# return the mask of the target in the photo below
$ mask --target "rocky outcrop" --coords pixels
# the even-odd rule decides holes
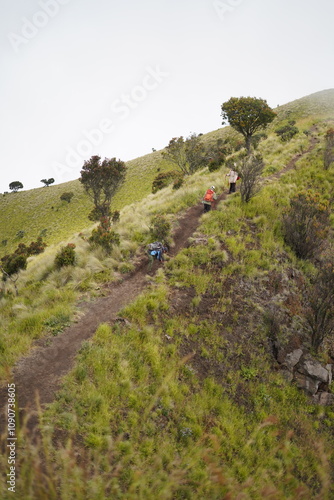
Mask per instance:
[[[329,406],[334,404],[334,394],[326,392],[320,392],[316,394],[313,397],[314,402],[317,404],[325,406]]]
[[[285,376],[289,381],[294,382],[297,386],[308,394],[313,397],[314,402],[321,405],[330,405],[334,404],[334,394],[331,393],[329,387],[332,381],[332,364],[328,364],[324,366],[307,352],[305,352],[300,347],[290,352],[282,354],[282,350],[277,358],[280,363]]]

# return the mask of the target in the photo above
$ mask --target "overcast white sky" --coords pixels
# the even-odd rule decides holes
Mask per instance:
[[[116,157],[126,161],[165,147],[172,137],[212,131],[221,127],[220,105],[232,96],[262,97],[273,107],[321,90],[333,88],[334,0],[28,0],[2,0],[0,25],[1,75],[1,159],[0,192],[6,191],[10,182],[19,181],[28,189],[42,186],[40,179],[53,177],[59,183],[78,178],[84,161],[94,153],[104,157]]]

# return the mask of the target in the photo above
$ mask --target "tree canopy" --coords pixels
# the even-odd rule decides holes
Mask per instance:
[[[102,217],[110,217],[110,205],[112,197],[125,179],[126,170],[126,166],[124,162],[115,158],[110,159],[106,158],[102,161],[100,156],[95,155],[85,162],[82,168],[80,181],[83,185],[87,193],[92,199],[94,203],[94,208],[89,217],[94,220],[98,220]]]
[[[204,165],[206,160],[205,153],[205,149],[200,139],[200,136],[194,133],[184,140],[183,136],[171,139],[168,145],[163,152],[162,155],[165,159],[174,164],[179,168],[184,175],[189,175],[193,173]]]
[[[227,119],[230,125],[230,126],[236,130],[244,136],[247,151],[250,152],[251,142],[252,135],[258,130],[265,127],[274,120],[276,113],[270,108],[265,100],[259,98],[245,97],[235,98],[237,97],[232,97],[229,101],[223,103],[221,107],[222,111],[221,115],[223,119],[223,125]]]
[[[54,178],[50,178],[48,179],[42,179],[40,182],[44,183],[45,186],[43,187],[47,187],[55,182]]]
[[[9,189],[13,191],[13,192],[17,192],[19,189],[23,189],[23,184],[19,181],[14,181],[9,184]]]

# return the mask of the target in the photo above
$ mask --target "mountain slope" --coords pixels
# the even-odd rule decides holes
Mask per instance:
[[[42,231],[46,234],[45,241],[49,244],[58,243],[71,237],[74,233],[78,233],[92,226],[87,217],[93,206],[77,179],[63,184],[0,196],[0,257],[13,251],[20,242],[28,244],[39,236]],[[159,170],[163,171],[171,168],[161,157],[161,150],[131,161],[127,162],[128,172],[126,181],[114,198],[112,205],[113,209],[120,209],[127,205],[141,200],[151,192],[152,183]],[[315,119],[334,116],[334,89],[330,89],[307,96],[277,108],[278,117],[268,130],[271,134],[279,122],[287,119],[301,121],[303,128],[305,120],[310,120],[313,115]],[[225,127],[203,135],[202,138],[205,144],[213,143],[220,138],[239,137],[230,127]],[[60,200],[60,195],[65,192],[73,192],[74,196],[70,204]],[[21,239],[17,235],[19,231],[24,231],[24,235]]]
[[[30,442],[29,425],[20,430],[24,445],[18,454],[19,478],[16,488],[28,500],[50,498],[183,499],[224,498],[329,499],[333,497],[333,406],[319,407],[313,398],[290,382],[286,368],[286,356],[300,349],[307,360],[310,353],[310,333],[306,322],[307,305],[305,291],[318,263],[298,259],[284,241],[282,233],[282,214],[295,194],[305,188],[319,193],[323,200],[334,200],[334,169],[323,170],[323,136],[330,123],[312,114],[297,121],[300,132],[287,144],[282,144],[272,129],[258,147],[267,162],[261,190],[248,204],[241,203],[239,192],[220,202],[217,208],[201,218],[197,231],[181,251],[176,251],[155,276],[149,275],[143,293],[119,312],[117,318],[95,314],[95,325],[102,321],[94,335],[83,344],[53,403],[43,414],[41,427],[42,441]],[[116,280],[146,263],[140,247],[149,236],[146,225],[150,214],[163,213],[180,233],[193,226],[184,209],[189,205],[200,212],[199,200],[206,185],[215,184],[219,193],[226,191],[225,170],[223,166],[220,171],[209,174],[205,169],[190,177],[178,192],[169,187],[133,206],[124,208],[121,218],[122,244],[111,256],[90,249],[86,241],[77,239],[78,261],[76,266],[57,271],[50,262],[52,251],[32,259],[18,282],[20,295],[1,298],[3,324],[0,359],[11,367],[19,352],[26,352],[34,339],[66,332],[64,321],[71,319],[65,306],[80,299],[83,311],[108,302],[117,289]],[[333,362],[333,343],[330,337],[318,353],[317,360],[323,364]],[[328,251],[333,247],[333,219],[328,238]],[[0,484],[2,497],[6,498],[6,484]],[[319,390],[332,391],[327,382]],[[118,258],[117,273],[110,272]],[[85,324],[84,316],[74,327]],[[179,219],[183,212],[185,227]],[[4,454],[0,463],[6,467]],[[207,135],[212,139],[219,131]]]

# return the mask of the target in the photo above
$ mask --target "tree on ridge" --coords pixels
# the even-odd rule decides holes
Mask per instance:
[[[227,120],[232,128],[233,128],[243,135],[245,139],[245,144],[248,154],[250,154],[251,146],[251,141],[253,134],[258,130],[264,128],[275,119],[276,114],[269,106],[265,100],[259,98],[245,97],[236,98],[232,96],[229,100],[222,104],[221,108],[222,112],[221,115],[223,119],[222,125]]]
[[[19,189],[23,189],[23,184],[19,181],[14,181],[9,184],[9,189],[13,191],[13,192],[17,192]]]

